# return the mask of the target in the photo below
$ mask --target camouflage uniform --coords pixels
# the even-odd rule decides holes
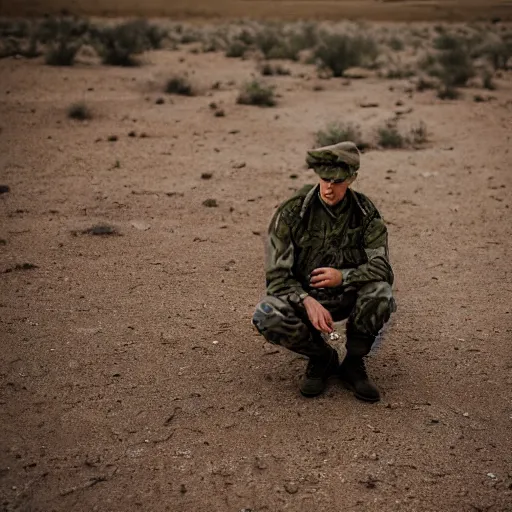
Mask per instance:
[[[309,357],[321,357],[330,349],[323,337],[310,323],[299,296],[306,292],[321,303],[331,314],[335,322],[347,318],[347,356],[362,357],[368,353],[377,335],[395,309],[395,303],[392,294],[393,273],[389,260],[386,227],[376,207],[365,195],[348,189],[340,203],[330,208],[320,197],[319,186],[307,185],[278,208],[269,226],[266,271],[267,294],[257,307],[253,317],[253,324],[268,341]],[[359,166],[359,158],[351,160],[352,155],[336,155],[327,147],[308,154],[308,163],[322,177],[334,178],[354,176]],[[310,287],[310,273],[318,267],[331,267],[341,270],[343,279],[340,287],[319,289]],[[336,158],[350,163],[339,168]]]

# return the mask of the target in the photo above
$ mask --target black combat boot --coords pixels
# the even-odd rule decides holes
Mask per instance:
[[[338,355],[335,349],[329,347],[330,352],[325,357],[311,357],[307,366],[306,372],[300,383],[300,391],[303,396],[312,397],[319,395],[325,390],[327,379],[338,371],[339,365],[339,360]]]
[[[369,402],[376,402],[380,400],[380,394],[378,389],[368,376],[367,374],[363,357],[353,356],[347,356],[340,366],[339,369],[339,375],[344,385],[354,393],[355,397],[361,400]]]

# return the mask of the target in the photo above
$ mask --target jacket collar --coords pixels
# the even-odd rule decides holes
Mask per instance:
[[[300,213],[300,217],[301,219],[305,216],[306,212],[310,206],[317,193],[319,193],[319,183],[311,189],[305,197]],[[361,203],[355,192],[354,193],[350,187],[347,191],[347,193],[351,194],[353,198],[363,214],[363,216],[367,216],[368,213]]]

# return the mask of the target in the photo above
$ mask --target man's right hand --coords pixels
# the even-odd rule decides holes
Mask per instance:
[[[305,308],[309,319],[313,326],[318,330],[324,333],[331,333],[333,330],[333,320],[331,315],[329,311],[318,302],[317,300],[310,296],[307,296],[303,302]]]

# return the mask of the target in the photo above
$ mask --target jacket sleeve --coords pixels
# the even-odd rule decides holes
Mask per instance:
[[[341,270],[343,278],[342,285],[359,284],[364,284],[369,282],[382,281],[393,284],[394,276],[389,260],[388,242],[387,229],[384,222],[378,213],[377,211],[367,226],[364,233],[364,248],[368,261],[365,263],[355,268]]]
[[[285,207],[277,211],[272,220],[269,227],[266,251],[266,276],[267,294],[277,296],[286,296],[294,292],[298,294],[303,293],[304,290],[293,274],[293,270],[295,253],[292,239],[290,226],[287,220],[289,213]]]

